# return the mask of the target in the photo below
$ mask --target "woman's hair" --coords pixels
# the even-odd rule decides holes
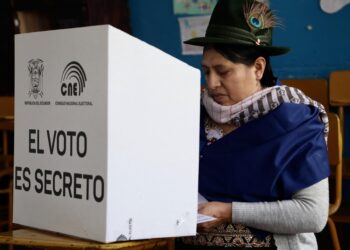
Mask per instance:
[[[262,87],[268,87],[275,86],[277,78],[274,75],[271,66],[270,61],[270,57],[265,53],[254,48],[240,47],[232,47],[232,45],[213,45],[203,48],[205,49],[212,48],[218,52],[227,59],[234,63],[240,63],[248,66],[252,66],[255,62],[258,57],[264,57],[266,61],[266,65],[264,73],[261,82]]]

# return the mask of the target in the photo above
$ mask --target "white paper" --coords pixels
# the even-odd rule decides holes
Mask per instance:
[[[214,217],[201,214],[198,213],[197,216],[197,224],[198,224],[211,221],[218,219]]]
[[[343,8],[345,5],[350,4],[350,0],[322,0],[320,1],[321,9],[325,12],[331,14],[336,12]]]
[[[216,220],[216,218],[211,216],[206,215],[198,213],[197,216],[197,224],[198,224],[210,221]],[[203,196],[199,193],[198,194],[198,205],[203,204],[208,202],[208,200]]]
[[[195,46],[187,44],[182,43],[189,39],[197,37],[203,37],[205,34],[206,29],[208,25],[210,17],[210,15],[203,15],[205,16],[185,17],[178,18],[180,29],[181,36],[182,54],[185,55],[198,55],[202,54],[203,50],[203,47],[199,46]]]
[[[208,202],[208,200],[203,196],[199,193],[198,194],[198,205],[201,204]]]

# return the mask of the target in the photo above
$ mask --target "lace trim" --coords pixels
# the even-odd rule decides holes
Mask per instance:
[[[208,117],[205,121],[205,126],[204,124],[205,130],[205,132],[207,140],[207,145],[209,145],[222,138],[224,135],[223,129],[219,128],[218,126],[214,126],[211,124],[210,123]]]
[[[226,225],[222,225],[218,227],[212,231],[208,233],[200,233],[199,235],[192,237],[184,237],[181,239],[184,244],[198,246],[205,246],[228,247],[248,247],[254,248],[271,247],[275,246],[274,240],[272,235],[267,235],[264,240],[259,240],[249,229],[243,225],[239,224],[230,224]]]

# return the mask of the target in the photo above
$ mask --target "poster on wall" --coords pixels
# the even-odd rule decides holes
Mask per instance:
[[[185,55],[198,55],[202,54],[203,48],[199,46],[194,46],[182,43],[185,41],[192,38],[197,37],[204,36],[208,23],[209,23],[210,15],[204,15],[206,16],[186,17],[178,18],[180,29],[181,38],[182,50],[182,54]]]
[[[340,10],[345,6],[348,4],[350,4],[350,0],[320,0],[321,9],[325,12],[331,14],[336,12]]]
[[[173,0],[173,4],[174,14],[211,14],[218,0]]]

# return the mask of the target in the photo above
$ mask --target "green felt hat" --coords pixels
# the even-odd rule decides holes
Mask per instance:
[[[260,2],[253,0],[219,0],[212,14],[204,37],[198,37],[183,42],[187,44],[202,46],[222,44],[240,47],[253,47],[265,52],[269,55],[280,55],[289,52],[290,48],[272,46],[272,31],[274,26],[278,26],[278,21],[271,11],[268,6]]]

